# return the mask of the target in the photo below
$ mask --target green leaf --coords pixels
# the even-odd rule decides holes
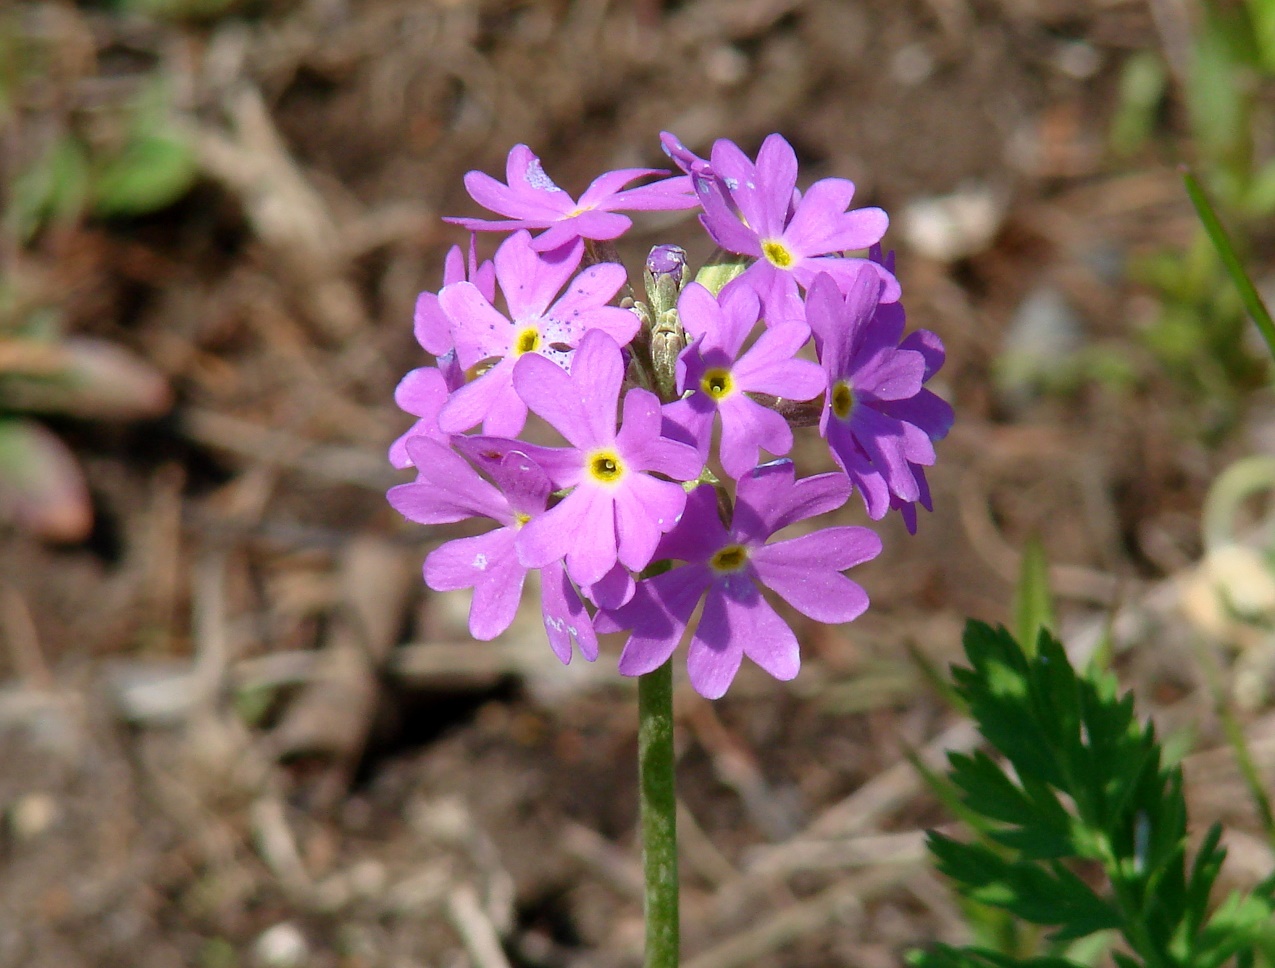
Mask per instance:
[[[1275,75],[1275,6],[1267,0],[1248,0],[1247,11],[1251,22],[1254,41],[1261,62],[1266,73]]]
[[[1116,114],[1112,120],[1110,138],[1112,147],[1117,155],[1128,156],[1143,147],[1154,131],[1159,107],[1166,93],[1168,74],[1161,56],[1151,49],[1133,52],[1124,63],[1121,70]]]
[[[1216,166],[1232,166],[1247,169],[1245,162],[1249,138],[1250,99],[1238,75],[1241,59],[1232,25],[1214,9],[1206,8],[1194,53],[1187,93],[1192,131],[1201,152]]]
[[[54,141],[36,163],[17,176],[12,185],[10,203],[4,219],[6,230],[21,242],[29,242],[47,223],[75,219],[82,213],[89,194],[89,167],[87,155],[78,139],[68,133]]]
[[[1275,323],[1243,264],[1218,214],[1194,175],[1188,170],[1183,173],[1186,189],[1208,236],[1222,261],[1250,317],[1257,327],[1271,354],[1275,359]]]
[[[1048,576],[1048,564],[1043,545],[1037,536],[1032,536],[1027,543],[1022,556],[1019,581],[1015,594],[1015,613],[1018,638],[1029,655],[1034,654],[1039,633],[1043,629],[1053,631],[1056,623]]]
[[[1201,933],[1192,968],[1215,968],[1241,951],[1260,945],[1265,946],[1275,943],[1275,908],[1269,899],[1251,894],[1244,897],[1237,892],[1229,895],[1214,913]]]
[[[1181,768],[1168,765],[1153,727],[1138,720],[1131,695],[1122,695],[1115,677],[1094,666],[1077,675],[1061,645],[1046,630],[1040,633],[1037,655],[1029,657],[1005,630],[968,622],[963,644],[971,666],[952,670],[957,692],[995,751],[949,756],[951,783],[960,792],[962,812],[976,815],[975,841],[967,843],[932,832],[928,845],[939,869],[969,901],[1003,910],[1026,923],[1052,926],[1054,946],[1118,929],[1129,952],[1109,951],[1119,968],[1218,968],[1231,961],[1239,968],[1275,965],[1275,873],[1249,895],[1233,894],[1209,917],[1208,908],[1224,857],[1218,826],[1208,833],[1188,866],[1186,805]],[[914,957],[914,964],[929,966],[1027,964],[983,947],[938,950]],[[1110,938],[1095,942],[1094,952],[1110,950]]]
[[[1053,939],[1062,941],[1122,925],[1120,915],[1075,875],[1061,865],[1010,861],[983,845],[962,843],[933,832],[929,836],[929,849],[935,857],[940,871],[953,879],[962,893],[982,903],[1003,908],[1031,923],[1060,927]]]
[[[170,136],[151,134],[132,140],[120,155],[106,163],[99,171],[93,181],[93,210],[98,215],[107,217],[140,215],[165,208],[185,195],[194,184],[197,172],[193,154],[186,141]]]
[[[939,944],[930,949],[909,952],[905,961],[913,968],[1083,968],[1075,962],[1061,957],[1037,957],[1022,959],[987,949],[970,947],[960,948]]]

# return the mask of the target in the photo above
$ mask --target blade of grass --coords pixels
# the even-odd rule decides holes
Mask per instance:
[[[1038,636],[1042,629],[1055,631],[1055,618],[1051,592],[1048,579],[1048,564],[1043,545],[1037,536],[1033,536],[1027,543],[1023,553],[1018,586],[1015,590],[1015,614],[1018,637],[1024,651],[1030,656],[1035,655]]]
[[[1275,359],[1275,323],[1240,259],[1231,240],[1216,211],[1199,182],[1189,169],[1183,168],[1183,175],[1186,189],[1206,232],[1237,289],[1246,309],[1267,345],[1273,359]]]

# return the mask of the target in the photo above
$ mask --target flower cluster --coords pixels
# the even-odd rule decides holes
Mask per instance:
[[[924,385],[943,363],[943,344],[927,330],[907,334],[893,262],[879,247],[888,219],[880,208],[852,209],[853,183],[829,177],[798,191],[796,153],[779,134],[766,138],[755,161],[723,139],[704,160],[666,133],[663,148],[682,173],[627,168],[599,176],[577,201],[552,182],[526,145],[510,151],[505,183],[477,171],[465,177],[469,194],[501,219],[449,219],[473,232],[508,232],[490,262],[479,262],[473,235],[467,256],[456,246],[447,258],[442,289],[421,294],[416,307],[415,336],[437,363],[410,372],[398,387],[396,402],[418,420],[389,450],[394,466],[415,469],[416,479],[389,491],[390,503],[412,521],[434,525],[488,517],[494,529],[443,544],[425,559],[425,582],[435,590],[473,589],[469,631],[488,640],[510,627],[529,570],[539,570],[544,623],[551,647],[565,664],[576,650],[595,660],[598,632],[631,632],[618,662],[621,673],[639,676],[667,662],[703,602],[687,655],[690,682],[710,699],[724,694],[745,655],[778,679],[792,679],[800,667],[796,635],[762,593],[765,588],[817,622],[848,622],[867,608],[867,594],[842,572],[879,554],[881,541],[868,527],[829,527],[786,539],[774,537],[787,526],[839,508],[857,489],[872,520],[897,509],[914,532],[917,506],[931,507],[924,471],[952,422],[952,409]],[[645,264],[646,301],[637,301],[611,244],[632,225],[624,212],[693,210],[722,253],[692,281],[683,248],[657,245]],[[794,427],[816,426],[841,470],[798,480],[790,459]],[[563,447],[521,439],[531,413],[558,433]]]

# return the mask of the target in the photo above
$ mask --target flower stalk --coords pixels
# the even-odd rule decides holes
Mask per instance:
[[[645,968],[676,968],[679,962],[680,927],[674,767],[672,659],[638,678],[639,730],[639,801],[644,877],[644,906],[646,937]]]

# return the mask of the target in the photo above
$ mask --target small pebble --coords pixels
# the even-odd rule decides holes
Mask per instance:
[[[270,928],[259,936],[254,946],[254,956],[257,963],[262,968],[297,968],[305,962],[309,954],[308,946],[300,930],[290,922],[282,922]]]
[[[32,841],[49,831],[57,822],[61,811],[59,805],[52,795],[45,793],[30,793],[22,796],[12,803],[8,812],[9,827],[15,839],[20,842]]]
[[[1004,203],[989,186],[975,184],[962,187],[950,195],[915,199],[904,207],[901,217],[903,236],[909,248],[922,255],[943,262],[950,262],[977,254],[988,247],[1001,227],[1004,215]]]

